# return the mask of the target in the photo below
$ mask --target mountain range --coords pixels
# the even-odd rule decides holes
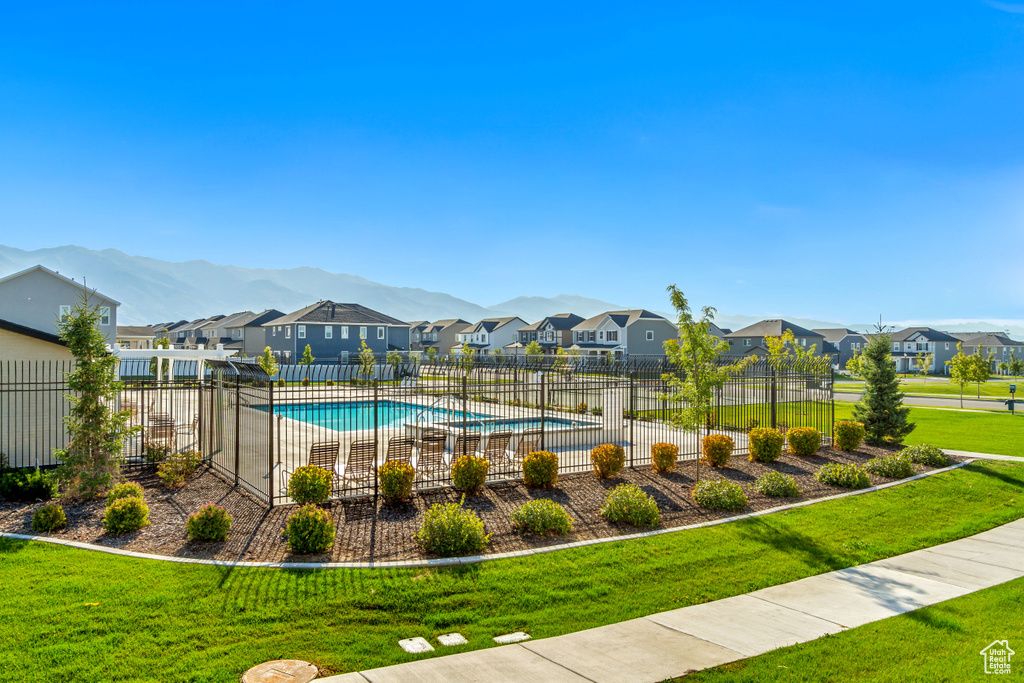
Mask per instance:
[[[245,310],[257,311],[274,308],[288,313],[323,299],[345,302],[356,302],[403,320],[433,320],[458,317],[472,322],[487,317],[518,316],[531,323],[555,313],[572,312],[587,318],[608,310],[640,307],[634,303],[623,305],[577,295],[561,294],[553,297],[521,296],[488,307],[443,293],[417,288],[397,287],[342,273],[331,273],[318,268],[267,269],[215,264],[205,260],[170,262],[143,256],[128,255],[116,249],[94,250],[71,245],[27,251],[0,244],[0,277],[40,264],[82,282],[121,302],[118,312],[118,322],[125,325],[143,325],[182,319],[194,319]],[[1012,321],[961,321],[931,322],[935,328],[951,331],[1003,330],[1018,338],[1024,337],[1024,326]],[[873,324],[847,324],[787,316],[787,320],[807,328],[847,327],[860,331],[872,331]],[[718,314],[716,324],[738,330],[767,316]],[[671,320],[675,316],[659,311]]]

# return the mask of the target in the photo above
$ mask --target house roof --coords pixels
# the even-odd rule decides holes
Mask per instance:
[[[349,303],[336,303],[326,299],[272,321],[273,325],[281,325],[297,323],[307,323],[362,324],[400,326],[407,326],[407,323],[368,308],[359,304]]]
[[[573,349],[598,349],[615,350],[621,348],[621,344],[617,345],[610,345],[593,342],[578,342],[569,347]]]
[[[966,346],[976,346],[981,343],[984,346],[1017,346],[1024,345],[1024,342],[1016,341],[1009,338],[1005,333],[999,332],[982,332],[960,333],[948,333],[959,340],[963,341]]]
[[[584,321],[583,317],[572,313],[562,313],[557,315],[548,316],[538,322],[519,328],[519,331],[535,331],[547,326],[549,323],[554,330],[569,330]]]
[[[255,327],[260,326],[271,321],[276,320],[285,314],[277,309],[268,309],[261,312],[252,314],[251,317],[239,319],[231,322],[224,326],[228,328],[245,327]]]
[[[151,327],[141,326],[117,326],[116,331],[116,336],[121,337],[153,337],[153,331]]]
[[[429,323],[427,327],[424,331],[429,333],[438,332],[453,326],[457,326],[461,329],[471,324],[467,321],[459,318],[453,319],[444,319]]]
[[[481,320],[470,328],[459,331],[466,334],[475,333],[485,331],[489,333],[513,322],[521,319],[515,316],[511,317],[491,318]]]
[[[611,311],[605,312],[587,319],[575,325],[572,329],[581,330],[585,330],[594,329],[603,322],[606,317],[611,319],[620,327],[626,327],[641,319],[660,320],[668,322],[664,317],[645,309],[630,309],[632,310]]]
[[[249,320],[250,320],[257,315],[251,311],[243,311],[224,316],[216,320],[211,319],[210,323],[215,322],[217,327],[235,327],[242,326]]]
[[[42,341],[63,346],[67,344],[57,335],[39,330],[3,319],[0,319],[0,329],[25,336],[31,337]]]
[[[0,284],[10,281],[28,274],[35,271],[42,271],[56,278],[64,281],[77,287],[86,287],[85,283],[79,283],[74,280],[41,265],[37,265],[4,277],[0,279]],[[88,290],[92,293],[117,305],[121,303],[112,298],[99,292],[95,288]]]
[[[817,328],[812,331],[824,337],[829,342],[834,344],[839,342],[847,336],[864,336],[859,333],[849,328]]]
[[[823,337],[823,335],[782,319],[766,319],[725,335],[726,338],[764,337],[768,336],[781,337],[786,330],[792,330],[795,337]]]
[[[954,342],[959,340],[952,336],[929,327],[909,327],[904,329],[890,334],[890,338],[895,342],[901,342],[906,341],[916,334],[921,333],[926,337],[928,341],[949,341]]]

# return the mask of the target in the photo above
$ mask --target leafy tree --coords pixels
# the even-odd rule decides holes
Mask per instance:
[[[860,350],[854,349],[851,356],[847,361],[845,368],[852,376],[860,375],[861,370],[861,361]]]
[[[171,349],[170,339],[166,335],[154,341],[153,346],[154,349]],[[155,377],[157,374],[157,365],[158,359],[155,357],[151,359],[150,366],[150,374]],[[165,377],[169,374],[170,364],[170,359],[163,359],[163,370],[161,376]]]
[[[934,354],[929,353],[918,357],[915,361],[919,375],[926,375],[931,368],[934,358]]]
[[[272,377],[278,373],[278,364],[269,346],[266,346],[262,354],[257,359],[257,363],[269,377]]]
[[[105,335],[99,331],[100,306],[89,306],[87,293],[83,291],[79,300],[58,323],[59,334],[75,359],[75,369],[67,374],[67,386],[72,393],[64,395],[71,405],[70,413],[64,420],[69,436],[67,448],[55,451],[55,457],[63,462],[57,472],[68,498],[92,497],[111,486],[120,473],[121,452],[125,438],[137,433],[137,428],[129,427],[131,411],[116,411],[112,408],[122,391],[122,384],[115,379],[119,358],[107,352]]]
[[[703,307],[699,320],[693,317],[689,304],[683,293],[674,284],[667,288],[673,305],[677,313],[681,339],[666,340],[664,347],[671,363],[678,369],[678,373],[666,373],[663,378],[669,388],[663,399],[678,403],[681,407],[670,414],[670,424],[678,429],[697,430],[699,440],[709,417],[715,392],[723,387],[729,378],[742,372],[756,358],[748,357],[730,364],[721,363],[722,356],[729,350],[729,344],[709,331],[716,310],[711,307]]]
[[[403,363],[401,353],[396,350],[390,350],[386,356],[386,361],[392,368],[393,374],[393,378],[397,379],[400,373],[400,369]]]
[[[407,359],[410,367],[410,372],[414,375],[416,372],[416,368],[421,364],[422,360],[422,356],[421,352],[417,351],[409,351],[407,355]]]
[[[1009,367],[1009,371],[1013,376],[1018,377],[1024,372],[1024,359],[1018,358],[1012,351],[1010,354],[1010,360],[1008,364]]]
[[[786,329],[781,336],[765,336],[765,344],[769,352],[768,361],[776,366],[783,363],[784,359],[793,358],[792,367],[799,369],[819,364],[816,355],[816,344],[806,348],[797,344],[795,335],[791,329]]]
[[[539,360],[539,357],[543,355],[543,348],[539,342],[534,339],[527,344],[524,350],[525,355],[533,360]]]
[[[861,358],[862,373],[865,383],[861,401],[854,408],[854,419],[864,424],[866,435],[865,441],[870,445],[901,444],[917,425],[908,421],[910,408],[903,406],[904,394],[900,391],[895,364],[891,357],[892,340],[888,333],[883,332],[874,336],[865,348]]]
[[[475,350],[469,347],[468,343],[464,342],[461,348],[461,353],[459,359],[460,366],[467,374],[471,373],[475,364]]]
[[[315,360],[311,351],[311,347],[308,343],[305,347],[301,360],[300,359],[299,364],[308,366],[312,365]]]
[[[1006,361],[1002,361],[997,365],[997,369],[1000,375],[1005,376],[1009,374],[1009,365]]]
[[[973,381],[974,373],[974,364],[970,357],[963,353],[962,342],[957,342],[957,348],[958,352],[954,357],[946,362],[950,370],[950,382],[956,384],[960,387],[960,396],[961,408],[963,408],[963,394],[965,386]]]
[[[552,367],[554,371],[564,374],[570,370],[568,361],[569,357],[565,349],[560,347],[559,347],[556,352],[554,361]]]
[[[435,362],[435,358],[437,354],[437,349],[434,347],[427,347],[426,353],[428,361],[432,364]]]
[[[980,399],[980,384],[988,381],[991,375],[991,364],[994,358],[994,353],[992,352],[986,357],[982,355],[983,347],[979,344],[975,353],[970,355],[972,370],[972,382],[976,383],[977,387],[977,395]]]
[[[496,364],[500,364],[504,357],[504,351],[500,348],[496,348],[493,352],[493,357]]]
[[[364,339],[361,339],[361,349],[358,355],[358,360],[360,368],[360,374],[367,382],[375,376],[375,371],[376,357],[373,351],[369,348]]]

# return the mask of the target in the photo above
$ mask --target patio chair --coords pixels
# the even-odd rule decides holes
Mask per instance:
[[[476,432],[462,432],[457,438],[453,449],[452,456],[453,461],[457,458],[467,454],[475,455],[481,439],[481,434]]]
[[[428,430],[423,434],[419,450],[419,455],[416,466],[417,478],[421,479],[427,475],[436,475],[447,471],[447,464],[445,460],[445,446],[447,439],[447,434],[439,430]]]
[[[525,430],[514,452],[507,452],[506,462],[513,470],[517,470],[521,468],[523,458],[530,453],[539,450],[542,434],[542,430]]]
[[[145,449],[156,448],[167,448],[171,450],[176,450],[177,442],[177,434],[173,424],[156,424],[145,428],[144,432],[143,443]]]
[[[359,483],[366,485],[372,484],[375,474],[375,463],[377,455],[377,443],[372,440],[355,440],[350,445],[349,453],[341,477],[343,481],[343,488],[348,489],[350,484]]]
[[[513,433],[510,431],[501,431],[490,434],[483,452],[483,457],[487,459],[493,466],[499,463],[504,463],[507,459],[507,453]]]
[[[389,440],[386,458],[386,462],[403,462],[411,464],[415,443],[415,439],[408,437],[394,437]]]
[[[190,436],[192,440],[188,443],[196,443],[198,434],[199,422],[199,415],[195,414],[191,424],[178,425],[176,428],[176,434],[183,436]]]
[[[310,447],[307,464],[320,467],[332,475],[332,490],[339,487],[340,479],[337,469],[337,463],[340,447],[338,440],[328,442],[314,442]],[[282,468],[281,487],[280,491],[282,495],[286,495],[288,490],[288,480],[295,470],[294,468]]]

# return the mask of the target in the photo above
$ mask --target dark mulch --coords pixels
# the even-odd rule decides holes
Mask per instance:
[[[152,525],[132,534],[108,536],[102,528],[104,499],[65,505],[69,527],[52,536],[148,553],[206,559],[264,561],[386,561],[424,558],[412,539],[423,513],[431,504],[458,501],[462,495],[450,488],[416,494],[409,502],[398,505],[375,505],[372,499],[341,501],[327,505],[337,529],[337,539],[331,553],[319,556],[294,556],[289,553],[282,532],[293,506],[270,509],[204,467],[192,476],[184,488],[166,490],[153,473],[132,473],[125,478],[143,485]],[[690,496],[695,473],[695,461],[685,461],[669,474],[659,475],[647,467],[623,471],[617,479],[601,481],[589,473],[562,476],[553,490],[531,490],[519,483],[491,484],[479,496],[466,496],[465,505],[479,514],[492,537],[488,552],[499,553],[567,542],[629,534],[639,529],[607,523],[597,512],[611,489],[624,482],[633,482],[656,499],[664,527],[678,527],[738,514],[698,508]],[[810,458],[787,455],[773,464],[750,463],[740,455],[731,459],[728,467],[716,470],[701,464],[701,479],[724,478],[745,486],[772,469],[795,477],[803,493],[796,499],[770,498],[748,490],[749,512],[840,493],[845,489],[820,484],[813,476],[819,467],[830,462],[851,462],[860,464],[873,457],[892,453],[885,449],[862,446],[859,451],[848,453],[823,449]],[[563,505],[572,516],[576,530],[570,536],[541,538],[520,535],[511,528],[511,512],[518,506],[534,498],[549,498]],[[184,533],[187,516],[209,502],[224,506],[234,518],[230,538],[224,543],[189,542]],[[0,503],[0,531],[31,534],[31,515],[41,504]],[[890,481],[870,474],[872,485]],[[915,464],[918,473],[932,469]]]

